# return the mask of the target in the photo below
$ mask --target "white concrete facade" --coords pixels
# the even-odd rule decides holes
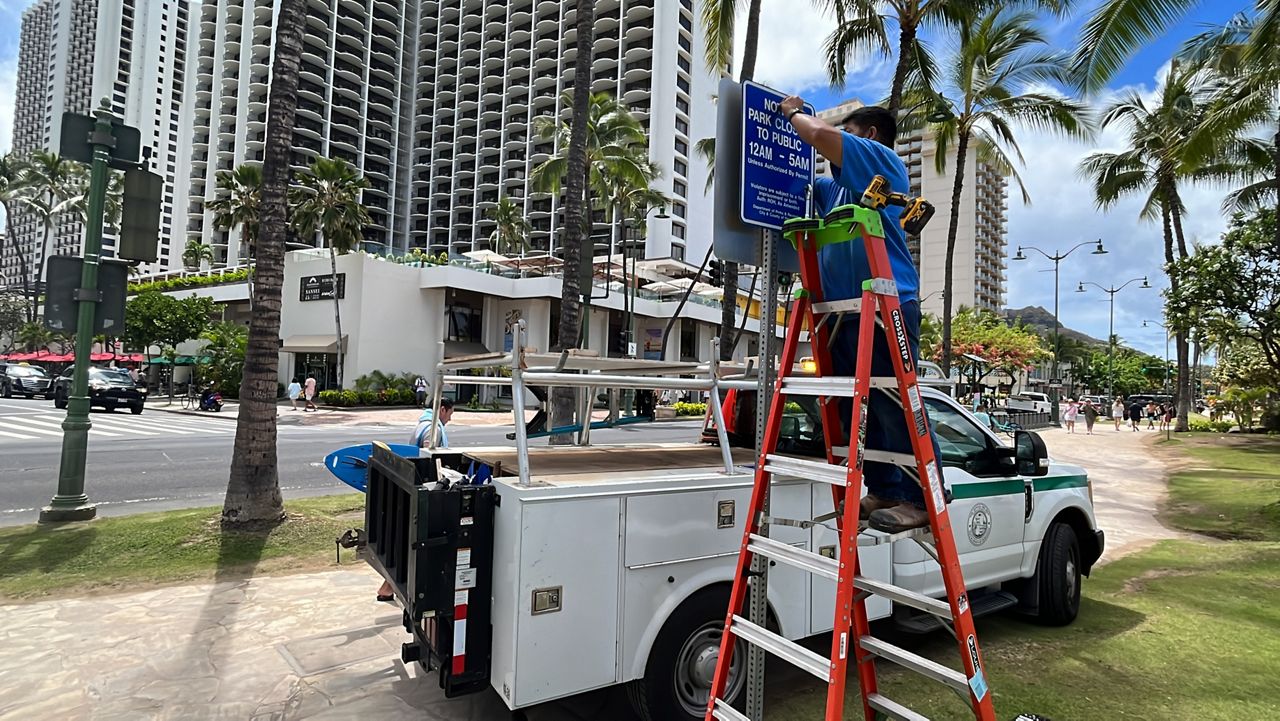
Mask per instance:
[[[13,152],[19,156],[38,150],[59,151],[63,112],[91,114],[104,98],[125,124],[140,129],[143,153],[150,155],[150,169],[164,178],[158,262],[144,266],[144,271],[163,271],[181,264],[181,249],[171,236],[175,215],[175,197],[185,197],[185,158],[182,150],[187,128],[181,117],[184,98],[189,4],[183,0],[40,0],[23,14],[15,111]],[[42,226],[30,213],[15,213],[14,233],[32,270],[45,261]],[[83,225],[64,216],[49,244],[48,255],[81,253]],[[16,284],[22,272],[15,254],[5,254],[4,281]],[[114,257],[116,237],[109,231],[103,241],[103,256]]]

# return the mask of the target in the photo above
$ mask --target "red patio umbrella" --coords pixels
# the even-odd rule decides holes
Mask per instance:
[[[115,354],[106,352],[99,352],[90,354],[90,360],[94,362],[110,361],[116,359]]]

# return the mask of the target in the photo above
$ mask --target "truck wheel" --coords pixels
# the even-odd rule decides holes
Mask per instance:
[[[668,619],[656,639],[649,657],[644,678],[628,684],[628,695],[634,709],[643,721],[697,721],[704,719],[722,636],[730,590],[725,588],[703,591],[686,600]],[[746,645],[740,640],[735,647],[726,696],[735,708],[741,708],[745,698],[745,667]]]
[[[62,392],[55,392],[54,397],[54,406],[58,409],[65,409],[67,406],[67,400]]]
[[[1038,620],[1047,625],[1062,626],[1072,623],[1078,614],[1081,592],[1080,546],[1073,528],[1066,523],[1054,523],[1050,527],[1042,543],[1036,578],[1039,588],[1039,609]]]

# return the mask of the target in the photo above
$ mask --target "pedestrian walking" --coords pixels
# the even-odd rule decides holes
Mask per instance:
[[[291,381],[287,389],[287,396],[291,402],[292,410],[297,411],[298,399],[302,392],[302,387],[295,376]]]
[[[304,412],[319,410],[314,403],[314,399],[316,392],[316,381],[313,375],[308,375],[305,382],[304,389],[304,397],[305,401],[304,408]]]
[[[1143,406],[1139,401],[1135,400],[1130,405],[1128,409],[1131,431],[1136,432],[1140,430],[1140,425],[1143,415]]]
[[[1111,415],[1114,423],[1115,431],[1119,431],[1125,415],[1125,407],[1121,398],[1117,397],[1112,404]]]
[[[1080,405],[1073,399],[1068,399],[1064,417],[1068,433],[1075,433],[1075,425],[1080,409]]]
[[[413,386],[416,400],[418,407],[425,407],[427,395],[427,383],[425,379],[420,376],[416,378]]]
[[[1090,400],[1086,400],[1081,410],[1085,420],[1087,435],[1093,435],[1093,428],[1096,420],[1099,414],[1099,409]]]
[[[1154,401],[1150,401],[1146,407],[1145,411],[1148,425],[1147,426],[1147,430],[1157,430],[1155,422],[1159,408]]]

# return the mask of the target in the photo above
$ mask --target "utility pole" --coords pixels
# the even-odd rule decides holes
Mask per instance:
[[[1100,239],[1096,241],[1085,241],[1076,245],[1064,253],[1056,252],[1052,255],[1034,246],[1018,246],[1017,253],[1011,260],[1020,261],[1029,259],[1023,253],[1024,249],[1036,251],[1054,263],[1054,312],[1053,355],[1050,387],[1049,387],[1051,402],[1050,407],[1051,422],[1056,426],[1059,422],[1060,379],[1059,374],[1060,329],[1059,314],[1059,270],[1060,262],[1076,250],[1087,245],[1097,245],[1091,254],[1098,255],[1107,254]],[[1056,388],[1052,381],[1058,381]]]
[[[1143,320],[1143,327],[1155,326],[1165,330],[1166,335],[1164,367],[1164,378],[1162,390],[1167,393],[1170,387],[1170,370],[1169,347],[1170,334],[1167,326],[1155,321]],[[1192,392],[1194,395],[1195,391],[1193,386]]]
[[[1092,285],[1109,294],[1110,308],[1108,342],[1108,375],[1107,396],[1109,400],[1113,398],[1113,361],[1115,345],[1114,322],[1114,307],[1115,295],[1133,282],[1142,281],[1140,288],[1150,289],[1151,287],[1146,276],[1130,279],[1118,287],[1113,286],[1108,288],[1090,281],[1082,281],[1078,283],[1077,294],[1086,292],[1085,285]]]

